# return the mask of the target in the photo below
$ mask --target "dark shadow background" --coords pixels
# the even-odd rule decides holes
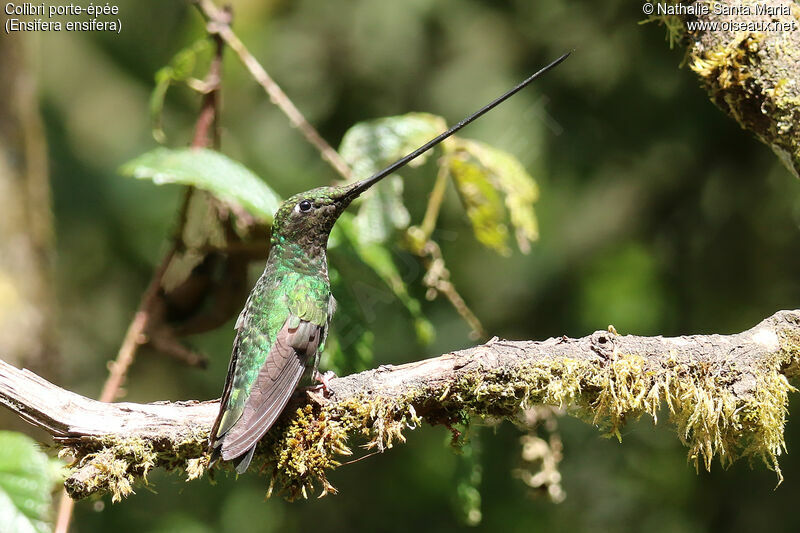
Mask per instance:
[[[731,333],[747,328],[777,310],[797,307],[800,300],[800,185],[767,148],[711,104],[690,69],[680,67],[684,50],[669,50],[664,27],[638,24],[645,17],[632,2],[426,0],[234,1],[237,33],[325,138],[336,146],[347,128],[361,120],[413,111],[434,112],[453,122],[567,50],[576,50],[566,63],[464,132],[514,153],[538,181],[543,193],[537,207],[542,237],[528,256],[499,257],[476,242],[453,190],[441,217],[443,251],[458,287],[492,335],[520,339],[586,335],[613,323],[621,334]],[[122,34],[26,34],[40,78],[41,102],[49,146],[57,244],[55,272],[64,387],[96,397],[134,309],[166,244],[181,190],[120,177],[116,170],[123,162],[155,146],[149,130],[148,100],[156,70],[203,32],[201,18],[186,3],[119,0]],[[510,473],[520,462],[519,431],[508,424],[482,432],[482,531],[798,531],[800,519],[793,507],[800,498],[800,465],[792,452],[781,460],[786,481],[775,491],[776,476],[759,463],[696,473],[668,423],[645,420],[627,426],[621,445],[583,423],[567,417],[560,422],[566,455],[561,467],[567,499],[559,505],[535,497]],[[109,499],[77,504],[74,533],[333,531],[452,531],[465,529],[454,510],[457,458],[446,444],[449,431],[426,427],[408,434],[409,443],[331,474],[341,495],[291,504],[276,498],[263,502],[267,479],[251,474],[210,485],[205,479],[186,484],[180,476],[157,473],[127,501],[112,506]],[[228,52],[224,72],[222,150],[255,171],[283,196],[333,181],[335,176]],[[233,335],[232,324],[192,342],[213,357],[208,371],[187,369],[152,352],[142,351],[128,379],[126,400],[146,401],[217,397],[222,387]],[[382,304],[374,325],[377,364],[405,362],[471,345],[466,326],[445,300],[423,304],[437,328],[436,342],[424,347],[414,344],[413,328],[400,304]],[[170,91],[164,120],[170,146],[188,145],[199,99],[187,89]],[[420,221],[433,176],[424,169],[406,172],[406,197],[414,222]],[[790,453],[800,441],[796,423],[786,426]],[[420,280],[411,280],[413,294],[425,299]]]

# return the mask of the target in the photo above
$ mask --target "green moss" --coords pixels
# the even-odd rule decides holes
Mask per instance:
[[[403,429],[415,427],[420,421],[416,415],[412,398],[372,400],[361,398],[341,403],[334,406],[311,403],[297,409],[291,419],[285,419],[263,439],[259,449],[265,459],[264,466],[273,471],[268,495],[271,495],[275,487],[279,487],[279,492],[291,500],[301,497],[305,498],[314,491],[316,483],[321,486],[321,495],[338,492],[327,478],[326,471],[342,465],[338,458],[352,456],[352,451],[348,444],[348,436],[354,434],[361,435],[365,441],[363,449],[381,451],[393,446],[396,441],[405,442]]]
[[[800,365],[800,334],[793,330],[785,329],[779,333],[779,338],[781,349],[781,363],[785,366],[795,366]],[[786,373],[791,376],[797,375],[799,373],[795,371],[787,371]]]
[[[690,66],[701,78],[713,102],[737,121],[742,128],[750,130],[776,151],[796,174],[800,173],[800,98],[795,86],[791,83],[794,73],[788,70],[795,67],[792,57],[800,57],[800,51],[790,49],[789,41],[777,43],[765,33],[741,33],[736,38],[709,51],[702,51],[696,47],[690,51]]]
[[[147,474],[155,467],[161,467],[169,470],[185,468],[191,480],[200,476],[208,465],[208,457],[205,453],[208,437],[207,433],[198,433],[176,441],[165,439],[158,442],[137,437],[126,438],[108,437],[95,439],[85,438],[60,450],[59,456],[74,458],[70,467],[74,473],[65,481],[65,487],[73,498],[80,499],[97,493],[110,492],[114,503],[134,493],[134,482],[141,481],[147,484]]]
[[[367,438],[366,448],[384,449],[396,441],[404,441],[403,431],[411,421],[417,422],[416,412],[421,411],[427,423],[453,426],[473,416],[512,418],[527,406],[539,403],[567,407],[570,412],[599,426],[610,435],[621,438],[620,430],[627,421],[648,414],[655,422],[661,409],[665,407],[681,441],[689,448],[689,458],[699,467],[710,469],[713,458],[718,457],[724,466],[741,457],[761,459],[778,472],[778,457],[784,449],[783,428],[785,423],[787,395],[793,389],[780,370],[779,360],[767,368],[741,370],[732,365],[722,369],[700,361],[679,362],[669,354],[657,367],[638,355],[618,354],[613,361],[568,359],[542,362],[511,371],[503,371],[488,375],[465,375],[445,390],[429,390],[412,393],[400,400],[362,398],[315,413],[309,406],[298,412],[275,445],[282,451],[274,466],[276,473],[273,480],[282,483],[290,497],[306,496],[316,480],[322,483],[322,494],[333,491],[324,471],[339,464],[333,457],[351,454],[346,435],[356,432]],[[741,395],[736,394],[732,385],[742,379],[753,379],[753,390]]]
[[[284,416],[262,441],[252,467],[271,472],[270,494],[275,490],[290,499],[337,492],[328,479],[328,473],[354,454],[355,445],[360,445],[362,455],[391,448],[396,442],[405,442],[405,430],[414,428],[422,422],[452,428],[467,425],[472,417],[516,420],[525,408],[540,404],[558,407],[599,427],[605,434],[619,438],[626,423],[648,414],[655,423],[664,412],[676,429],[679,438],[688,448],[689,460],[709,470],[716,456],[724,467],[740,458],[761,460],[781,476],[777,460],[785,449],[783,432],[788,393],[794,390],[784,374],[800,360],[800,337],[787,332],[781,336],[781,347],[769,362],[740,364],[727,362],[713,364],[668,353],[645,358],[636,354],[611,353],[611,360],[599,357],[583,359],[547,358],[492,372],[478,371],[465,374],[446,386],[411,389],[401,397],[386,397],[375,393],[340,402],[312,401],[295,409],[291,416]],[[115,502],[132,492],[135,479],[145,479],[152,466],[184,467],[190,480],[200,477],[208,467],[205,435],[194,435],[182,442],[156,447],[139,439],[97,441],[94,449],[71,450],[81,458],[75,464],[81,468],[92,466],[95,474],[75,493],[80,496],[103,490],[110,491]],[[218,468],[231,468],[223,461]]]
[[[62,450],[61,455],[70,455],[78,457],[70,467],[90,474],[79,481],[74,475],[67,480],[66,487],[74,497],[85,497],[97,492],[111,492],[113,502],[117,502],[133,493],[133,484],[137,478],[146,481],[148,472],[157,464],[157,455],[151,442],[138,438],[128,439],[102,439],[88,445],[98,447],[97,451],[86,453],[87,443],[82,443],[80,448],[69,447]]]
[[[339,465],[330,457],[350,454],[346,436],[353,430],[369,436],[368,448],[389,447],[393,440],[405,440],[402,433],[409,419],[416,418],[415,405],[429,423],[450,425],[462,422],[470,416],[514,417],[525,407],[537,403],[567,407],[571,413],[589,420],[617,438],[626,422],[646,414],[656,420],[663,405],[682,442],[689,448],[689,458],[699,467],[710,469],[713,458],[718,456],[724,467],[740,457],[761,459],[778,472],[778,457],[784,449],[783,431],[788,391],[794,390],[780,371],[780,361],[756,372],[749,368],[743,371],[731,365],[723,369],[699,361],[679,362],[669,355],[657,367],[638,355],[618,354],[610,364],[600,360],[571,360],[549,361],[488,375],[466,375],[444,391],[431,390],[412,394],[401,400],[367,399],[336,407],[335,411],[324,411],[325,426],[337,428],[319,439],[320,432],[310,410],[296,417],[285,435],[289,440],[276,466],[291,495],[306,494],[314,477],[322,483],[324,493],[332,490],[323,470]],[[754,380],[753,390],[741,395],[736,394],[732,385],[742,379]],[[308,438],[298,438],[309,430]]]

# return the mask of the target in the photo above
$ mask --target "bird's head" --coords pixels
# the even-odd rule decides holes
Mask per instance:
[[[327,187],[321,187],[294,195],[282,203],[274,216],[273,229],[273,241],[281,242],[286,240],[297,243],[302,246],[309,245],[325,247],[331,230],[337,219],[356,197],[379,180],[375,179],[368,179],[345,186]]]

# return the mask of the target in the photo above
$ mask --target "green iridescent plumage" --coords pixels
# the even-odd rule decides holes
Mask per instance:
[[[227,460],[242,456],[238,469],[245,470],[257,442],[274,422],[304,374],[309,371],[315,372],[320,352],[323,348],[335,302],[331,294],[327,271],[326,247],[330,231],[338,217],[358,192],[353,186],[345,187],[324,187],[294,196],[282,204],[275,216],[269,257],[264,272],[256,284],[236,324],[237,332],[220,412],[212,434],[211,451]]]
[[[287,323],[290,328],[297,328],[302,319],[322,328],[326,327],[329,320],[328,311],[328,302],[331,297],[329,282],[322,277],[298,273],[284,267],[278,266],[263,278],[265,287],[257,286],[243,311],[240,325],[237,329],[242,337],[240,342],[236,372],[225,418],[221,421],[219,431],[224,433],[240,416],[246,399],[255,380],[280,329]],[[271,285],[274,290],[261,290]],[[323,350],[324,344],[320,343],[319,350]]]

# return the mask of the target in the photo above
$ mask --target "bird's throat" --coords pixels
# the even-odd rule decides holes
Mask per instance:
[[[283,269],[289,269],[304,274],[315,274],[323,276],[327,279],[328,275],[326,248],[315,243],[303,243],[307,245],[279,238],[273,240],[268,259],[268,267],[278,270]]]

